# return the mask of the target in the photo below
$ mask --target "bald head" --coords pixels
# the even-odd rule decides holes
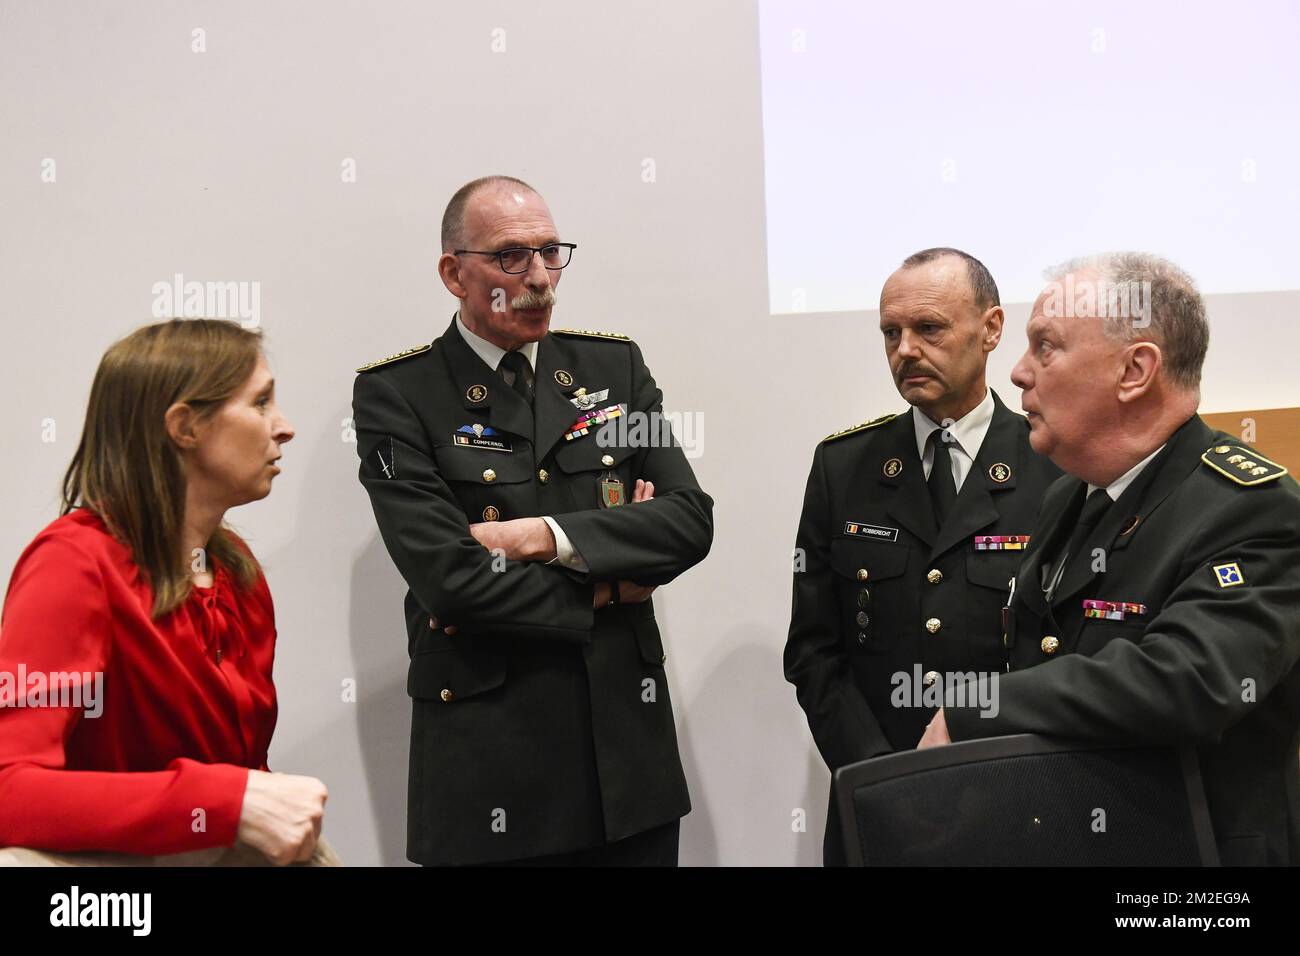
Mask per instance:
[[[509,271],[497,254],[506,249],[543,249],[560,241],[548,206],[537,191],[522,181],[508,176],[490,176],[465,184],[453,197],[444,216],[442,231],[443,251],[437,266],[444,285],[460,302],[460,318],[470,331],[506,350],[515,350],[525,343],[539,340],[547,333],[563,265],[548,267],[542,255],[530,253],[524,271]]]
[[[514,201],[516,205],[522,205],[524,193],[540,197],[536,190],[521,179],[503,175],[491,175],[473,180],[460,187],[448,202],[441,222],[441,246],[443,252],[449,252],[456,248],[464,248],[473,234],[472,211],[478,203],[472,202],[482,194],[491,194],[492,198]]]
[[[1000,297],[995,281],[986,266],[978,259],[962,250],[950,247],[932,247],[912,254],[904,260],[900,267],[900,271],[917,267],[942,259],[950,260],[949,265],[958,263],[964,267],[968,291],[972,305],[980,311],[1000,305]]]
[[[901,396],[936,422],[958,420],[982,401],[986,392],[986,357],[999,343],[1004,318],[995,284],[982,263],[967,254],[951,248],[934,248],[911,255],[886,281],[880,298],[880,326],[890,367]]]

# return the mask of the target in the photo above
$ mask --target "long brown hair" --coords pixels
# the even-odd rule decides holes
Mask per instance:
[[[186,486],[180,455],[164,427],[166,409],[177,402],[191,405],[202,419],[211,417],[249,379],[261,354],[261,332],[229,320],[178,319],[142,327],[111,346],[101,360],[92,385],[83,432],[63,482],[61,515],[81,506],[98,514],[116,537],[130,547],[134,560],[153,591],[152,616],[157,619],[178,608],[192,592],[191,572],[181,552]],[[260,573],[259,565],[234,532],[223,524],[205,545],[208,557],[231,573],[239,587],[251,586]]]

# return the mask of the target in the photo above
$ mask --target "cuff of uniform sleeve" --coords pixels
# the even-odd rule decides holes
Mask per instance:
[[[998,728],[997,715],[999,711],[1000,674],[992,674],[979,679],[968,680],[949,689],[945,694],[943,713],[949,738],[954,742],[1000,735],[1005,732]]]
[[[986,721],[981,721],[978,708],[966,706],[944,706],[944,713],[945,722],[949,738],[953,742],[979,738],[986,735],[979,725]]]
[[[582,556],[571,543],[568,537],[555,519],[549,516],[541,516],[552,532],[556,543],[556,557],[547,563],[557,563],[568,569],[585,573],[589,568]]]

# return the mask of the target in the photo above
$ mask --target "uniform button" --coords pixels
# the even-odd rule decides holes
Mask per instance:
[[[601,464],[606,467],[610,467],[614,465],[614,458],[610,455],[607,454],[601,457]]]
[[[857,600],[858,606],[861,608],[865,608],[869,606],[870,602],[870,594],[869,590],[864,588],[858,593]]]
[[[858,643],[864,646],[867,641],[867,636],[865,632],[859,632],[857,636]]]
[[[938,672],[933,670],[925,673],[923,680],[925,686],[930,686],[934,685],[940,676]]]
[[[868,625],[870,620],[868,614],[864,611],[858,611],[855,619],[858,626],[864,628]]]
[[[931,617],[925,622],[925,626],[928,632],[932,634],[937,633],[941,627],[941,619]]]
[[[538,479],[541,484],[546,484],[549,480],[549,473],[544,469],[539,469],[538,474]]]
[[[864,568],[859,568],[857,571],[857,580],[864,582],[868,580],[869,576],[868,570]]]
[[[1059,646],[1059,640],[1054,636],[1049,635],[1043,638],[1040,644],[1041,650],[1046,654],[1050,655],[1055,653]]]
[[[927,574],[926,578],[929,583],[935,586],[943,581],[943,573],[937,569],[932,569]]]
[[[483,470],[482,477],[485,482],[493,482],[496,478],[496,474],[494,470],[490,468]]]
[[[443,688],[440,693],[440,697],[443,702],[452,702],[454,699],[454,693],[449,689]]]

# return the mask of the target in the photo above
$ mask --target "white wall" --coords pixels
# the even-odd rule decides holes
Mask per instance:
[[[462,182],[490,171],[520,175],[544,191],[565,237],[581,245],[562,285],[557,324],[621,331],[640,342],[672,410],[704,413],[704,454],[694,462],[701,484],[716,498],[716,543],[708,561],[656,595],[694,807],[681,832],[684,864],[816,864],[828,782],[780,664],[789,610],[789,555],[813,445],[827,433],[899,407],[870,314],[770,318],[767,307],[756,13],[750,3],[293,3],[49,3],[9,0],[0,9],[0,115],[5,116],[5,148],[0,154],[0,313],[6,362],[1,384],[0,574],[56,512],[58,481],[76,444],[93,369],[109,342],[151,319],[152,285],[181,272],[189,279],[260,281],[262,317],[283,405],[298,430],[271,498],[230,514],[265,563],[278,610],[281,719],[270,757],[273,769],[318,775],[331,787],[326,829],[349,864],[403,863],[408,716],[401,584],[380,543],[345,432],[354,366],[439,335],[455,306],[434,273],[437,224],[447,197]],[[1299,405],[1292,369],[1300,294],[1215,298],[1207,409]],[[1014,307],[991,380],[1014,408],[1019,396],[1005,378],[1023,343],[1024,307]],[[360,700],[341,702],[340,683],[356,678]],[[207,53],[191,52],[191,30],[206,29]],[[807,833],[791,832],[794,809],[808,810]],[[340,182],[341,162],[356,159],[357,182]],[[41,182],[43,159],[55,159],[57,181]],[[505,52],[492,52],[493,29],[505,29]],[[41,441],[44,420],[55,420],[56,441]],[[644,159],[654,161],[656,181],[643,182]]]

